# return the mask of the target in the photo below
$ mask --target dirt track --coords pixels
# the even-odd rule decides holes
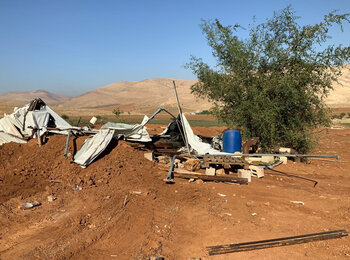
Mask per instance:
[[[197,181],[192,183],[177,178],[175,185],[167,185],[162,180],[166,175],[165,166],[146,160],[143,155],[144,151],[135,150],[126,143],[121,142],[107,154],[85,169],[71,163],[63,155],[65,136],[52,136],[44,146],[38,147],[34,140],[26,144],[6,144],[0,147],[0,259],[146,259],[150,256],[163,256],[167,259],[185,259],[198,256],[204,259],[331,259],[350,259],[350,237],[277,248],[208,257],[204,246],[250,241],[342,229],[350,230],[350,130],[330,130],[321,134],[321,147],[314,153],[337,154],[341,156],[341,162],[325,162],[313,160],[308,164],[290,162],[275,169],[320,181],[315,188],[311,182],[279,175],[266,174],[264,179],[253,179],[249,185],[237,185]],[[40,201],[42,206],[24,211],[16,208],[21,202]],[[195,128],[196,133],[214,135],[219,130],[212,128],[205,131],[201,128]],[[52,202],[46,201],[49,194],[58,198]],[[304,206],[291,203],[292,200],[305,202]],[[82,191],[72,191],[76,185],[82,186]],[[78,147],[83,143],[83,137],[77,140]],[[222,198],[218,193],[227,195]]]

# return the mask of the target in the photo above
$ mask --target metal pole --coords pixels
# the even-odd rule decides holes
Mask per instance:
[[[168,173],[168,175],[166,179],[164,179],[165,182],[169,184],[173,184],[174,182],[174,172],[173,174],[175,164],[175,160],[177,157],[177,155],[174,155],[171,162]]]
[[[229,244],[216,246],[210,246],[205,248],[208,250],[209,255],[214,255],[245,251],[282,246],[304,243],[315,241],[338,238],[345,236],[348,236],[348,232],[345,230],[336,230],[333,231],[318,233],[296,236],[288,237],[250,242]]]
[[[64,156],[66,157],[68,152],[69,142],[72,132],[72,130],[69,130],[68,133],[66,141],[65,151],[64,152]]]
[[[178,97],[178,94],[177,93],[175,81],[173,81],[173,84],[176,98],[178,107],[181,120],[183,131],[185,139],[186,146],[188,151],[188,154],[191,155],[190,152],[190,148],[189,146],[187,137],[185,128],[182,114],[182,111]]]
[[[340,156],[338,155],[313,155],[295,154],[236,154],[228,155],[230,154],[225,155],[221,154],[216,154],[221,156],[238,157],[257,157],[266,156],[285,157],[290,157],[309,158],[333,158],[340,159]],[[214,155],[215,157],[215,154],[211,154]]]

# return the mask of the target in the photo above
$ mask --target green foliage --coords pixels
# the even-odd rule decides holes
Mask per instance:
[[[342,123],[340,124],[344,127],[349,127],[350,129],[350,123]]]
[[[330,117],[333,119],[338,119],[338,115],[334,114]]]
[[[115,115],[115,116],[118,120],[122,112],[118,107],[116,108],[111,112]]]
[[[203,115],[201,114],[206,115],[207,115],[211,114],[209,110],[204,110],[202,111],[198,113],[197,114]]]
[[[69,116],[65,114],[62,114],[61,117],[62,119],[67,120],[69,119]]]
[[[201,26],[218,64],[212,68],[200,59],[193,56],[187,65],[196,75],[199,82],[192,86],[192,92],[198,96],[208,98],[213,104],[212,110],[217,117],[229,125],[242,127],[246,138],[258,136],[262,142],[263,148],[267,150],[276,145],[291,147],[302,153],[308,152],[315,142],[311,131],[320,126],[328,126],[330,122],[330,111],[324,103],[324,99],[332,88],[332,84],[341,73],[340,68],[346,62],[350,60],[350,47],[336,46],[322,47],[329,37],[329,28],[333,25],[341,25],[345,22],[349,22],[349,14],[338,14],[334,11],[324,16],[324,20],[317,24],[300,26],[297,22],[298,18],[292,8],[288,6],[262,24],[250,26],[248,39],[240,39],[234,34],[243,27],[238,25],[230,26],[224,26],[218,20],[212,21],[202,21]]]
[[[346,113],[343,112],[338,115],[336,114],[332,115],[332,119],[343,119],[345,117]]]

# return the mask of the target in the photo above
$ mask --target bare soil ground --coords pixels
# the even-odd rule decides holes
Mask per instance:
[[[70,163],[70,158],[64,158],[63,153],[66,136],[51,136],[48,142],[40,148],[34,139],[27,144],[6,144],[0,147],[0,259],[146,259],[150,256],[162,256],[168,259],[187,259],[191,257],[208,259],[350,259],[350,237],[268,249],[214,256],[208,256],[204,247],[221,244],[252,241],[340,229],[350,229],[350,129],[334,130],[320,132],[320,147],[313,153],[341,155],[341,162],[329,162],[313,160],[308,164],[291,162],[275,169],[287,173],[317,180],[318,184],[315,188],[311,182],[282,175],[265,174],[264,179],[253,179],[249,185],[240,185],[197,181],[191,182],[177,178],[175,184],[167,185],[161,180],[166,177],[165,165],[144,159],[144,151],[134,149],[127,143],[121,141],[98,160],[85,169]],[[223,129],[198,127],[194,129],[197,134],[213,136]],[[16,208],[21,202],[39,201],[43,204],[27,211]],[[150,125],[154,132],[160,130],[160,125]],[[76,140],[78,149],[83,142],[84,137]],[[48,195],[56,197],[56,201],[48,202]],[[294,204],[289,201],[303,201],[305,205]],[[82,190],[72,191],[76,185],[82,186]],[[72,141],[69,152],[73,154],[74,146]],[[218,193],[227,195],[222,197]]]

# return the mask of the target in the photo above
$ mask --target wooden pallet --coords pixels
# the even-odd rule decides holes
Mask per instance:
[[[210,167],[211,164],[220,165],[224,165],[222,166],[229,165],[227,166],[238,165],[243,166],[248,165],[247,160],[246,162],[243,158],[237,157],[233,157],[229,155],[204,155],[203,158],[204,165],[206,168]]]

